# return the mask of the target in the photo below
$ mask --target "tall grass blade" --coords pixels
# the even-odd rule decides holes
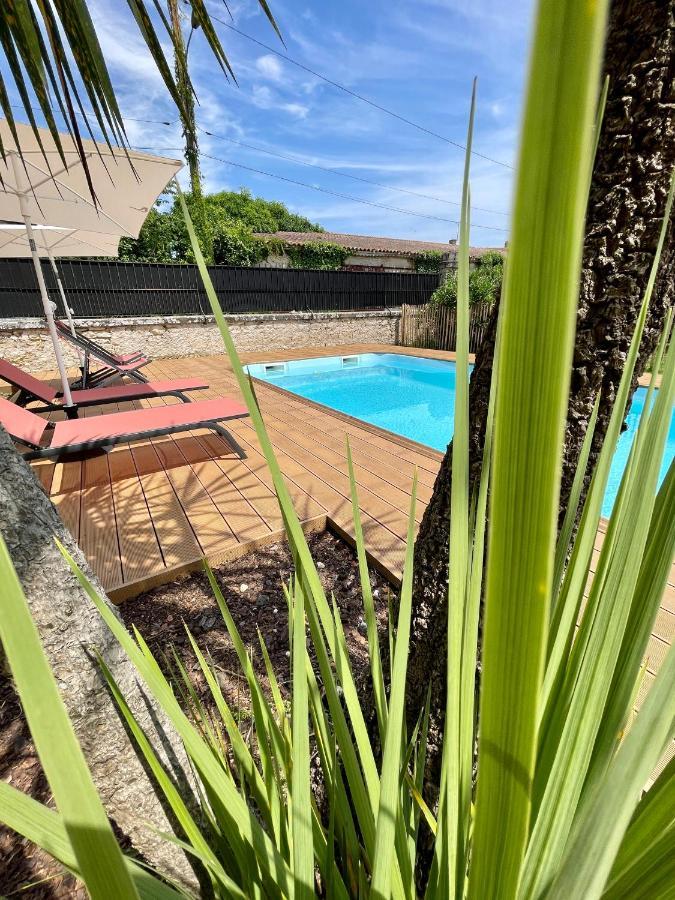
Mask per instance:
[[[0,605],[0,642],[4,648],[14,681],[35,746],[77,861],[77,867],[92,898],[132,898],[138,895],[96,789],[43,650],[41,642],[5,543],[0,535],[0,583],[3,587],[3,599]]]
[[[470,898],[500,897],[507,900],[516,894],[530,823],[532,781],[535,768],[539,695],[547,640],[560,479],[559,466],[567,407],[589,164],[593,149],[593,125],[607,8],[606,0],[590,4],[583,0],[539,0],[519,158],[511,244],[505,280],[495,419],[494,458],[500,462],[493,470],[489,528],[490,549],[487,570],[477,799],[469,887]]]
[[[348,469],[352,502],[353,520],[360,580],[362,591],[367,632],[374,699],[381,742],[385,740],[387,716],[387,704],[380,650],[378,630],[363,533],[349,437],[345,435],[346,442]]]
[[[47,852],[65,868],[76,876],[81,877],[79,866],[67,831],[60,814],[3,781],[0,781],[0,806],[2,822]],[[141,900],[176,900],[187,895],[178,891],[163,882],[147,869],[128,857],[124,857],[124,863],[135,886]]]
[[[246,677],[249,688],[259,742],[259,749],[263,765],[268,768],[271,764],[269,757],[268,741],[272,745],[277,760],[283,760],[285,755],[285,747],[282,734],[269,706],[250,658],[219,585],[210,566],[205,561],[204,566],[210,584],[237,654],[240,666]]]
[[[262,418],[250,379],[244,371],[206,266],[184,197],[176,182],[177,194],[185,222],[191,246],[204,288],[234,374],[248,411],[264,456],[270,471],[284,521],[285,529],[292,549],[299,555],[311,592],[317,605],[328,641],[332,645],[330,612],[316,568],[308,548],[305,536],[295,511]]]
[[[560,607],[557,602],[566,562],[568,558],[571,540],[579,508],[579,504],[586,474],[599,410],[600,395],[596,399],[583,441],[573,481],[563,522],[558,537],[554,566],[554,572],[552,586],[552,613],[550,625],[550,633],[552,637],[559,633],[560,619]]]
[[[622,744],[603,781],[597,787],[576,824],[559,871],[547,895],[552,900],[567,900],[571,897],[583,896],[587,900],[594,900],[600,896],[642,790],[668,739],[673,737],[675,714],[675,653],[671,648],[655,681],[629,733]]]
[[[469,574],[469,286],[470,200],[469,174],[476,101],[476,79],[473,81],[464,168],[459,238],[457,288],[456,390],[455,398],[450,509],[446,697],[444,732],[442,785],[443,795],[438,819],[441,827],[442,858],[439,870],[440,884],[453,896],[460,896],[466,870],[468,808],[463,805],[471,794],[472,764],[463,752],[468,743],[462,728],[469,726],[462,714],[462,702],[467,696],[462,680],[463,674],[470,678],[472,692],[475,684],[475,669],[470,673],[463,672],[462,659]]]
[[[292,780],[290,801],[291,807],[294,885],[294,900],[310,900],[314,895],[314,859],[311,814],[312,805],[310,775],[309,717],[306,661],[305,604],[301,579],[296,580],[292,611],[293,624],[292,679]]]
[[[392,893],[394,851],[399,809],[399,790],[405,702],[405,689],[409,646],[412,597],[413,557],[417,476],[415,472],[412,488],[405,560],[401,588],[395,652],[393,663],[387,731],[383,753],[379,805],[377,817],[371,888],[371,897],[375,900],[389,900]]]
[[[232,712],[223,695],[219,684],[216,678],[191,634],[188,629],[188,637],[214,701],[222,720],[230,742],[230,750],[236,764],[241,780],[246,784],[251,796],[255,801],[264,819],[272,829],[273,824],[266,787],[251,753],[243,737]]]
[[[341,657],[341,650],[335,641],[332,615],[315,565],[293,506],[253,391],[251,382],[244,372],[203,258],[182,192],[176,187],[192,248],[204,287],[234,373],[251,418],[257,437],[271,473],[286,532],[299,576],[305,579],[304,591],[307,603],[308,622],[315,647],[323,647],[324,639],[337,666],[341,666],[344,677],[341,687],[359,752],[358,763],[340,701],[336,691],[329,690],[330,662],[321,653],[317,653],[333,716],[341,719],[336,731],[341,752],[350,758],[350,764],[346,768],[351,789],[359,796],[359,781],[364,778],[374,816],[379,802],[379,785],[373,752],[355,684],[347,660]],[[365,835],[374,834],[374,823],[369,824],[359,800],[355,800]],[[373,844],[366,839],[367,851],[372,851]],[[400,884],[400,872],[396,877]]]
[[[645,900],[657,897],[665,897],[675,882],[675,855],[673,851],[675,836],[675,757],[673,757],[654,784],[643,797],[634,814],[629,827],[623,839],[603,894],[603,900],[618,900],[629,897],[633,900]]]

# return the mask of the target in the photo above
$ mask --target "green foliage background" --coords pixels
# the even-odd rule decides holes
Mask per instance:
[[[489,252],[478,258],[469,275],[469,303],[473,305],[484,302],[494,303],[502,284],[504,263],[504,257],[498,252]],[[457,302],[457,273],[453,270],[432,295],[430,302],[434,304],[455,307]]]
[[[322,231],[321,226],[304,217],[291,212],[283,203],[253,196],[248,190],[224,191],[204,196],[201,207],[190,193],[185,198],[198,227],[200,246],[209,263],[222,265],[253,266],[266,259],[270,252],[282,252],[282,245],[272,239],[260,239],[255,233],[273,233],[277,231]],[[124,261],[136,261],[163,263],[195,261],[181,212],[172,194],[167,192],[149,213],[138,239],[123,238],[120,242],[119,258]]]
[[[430,250],[418,255],[415,259],[415,272],[433,274],[440,271],[443,259],[445,255],[442,251]]]
[[[318,241],[299,245],[289,245],[284,249],[290,260],[292,268],[320,269],[324,270],[341,269],[350,251],[340,245],[324,241]]]

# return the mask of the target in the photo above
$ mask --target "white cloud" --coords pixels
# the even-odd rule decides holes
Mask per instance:
[[[285,102],[278,94],[274,92],[266,85],[254,85],[250,96],[254,105],[262,109],[271,110],[280,110],[289,114],[298,119],[305,119],[309,112],[309,107],[303,104],[295,102]]]
[[[301,119],[305,119],[309,113],[309,109],[308,107],[298,103],[286,103],[281,106],[282,109],[294,116]]]
[[[264,77],[279,84],[283,79],[284,74],[282,65],[278,58],[271,54],[260,56],[256,61],[256,67],[259,73]]]
[[[254,85],[252,89],[251,95],[254,103],[261,108],[268,109],[274,105],[272,92],[269,87],[262,85]]]

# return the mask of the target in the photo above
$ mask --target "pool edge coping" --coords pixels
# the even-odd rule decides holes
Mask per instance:
[[[387,429],[382,428],[366,421],[305,397],[266,380],[247,373],[253,380],[273,390],[293,397],[298,400],[342,420],[399,444],[407,449],[419,452],[431,459],[437,461],[443,461],[445,453],[434,449],[429,446],[405,437]],[[415,356],[415,353],[392,350],[368,351],[370,355],[399,355],[403,357]],[[327,357],[303,356],[288,361],[294,361],[326,358]],[[420,359],[432,359],[439,362],[444,361],[456,363],[456,360],[446,360],[420,355]],[[475,355],[471,353],[469,361],[471,365],[475,365]],[[245,363],[245,367],[249,365],[265,365],[264,361],[253,363]],[[409,351],[419,349],[423,352],[424,348],[400,348]],[[348,355],[362,355],[360,354],[344,354]]]

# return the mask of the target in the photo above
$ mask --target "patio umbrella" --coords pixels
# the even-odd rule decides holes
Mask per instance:
[[[40,237],[48,232],[36,233],[35,223],[67,230],[72,234],[87,233],[118,238],[124,236],[136,238],[147,214],[159,195],[181,167],[178,161],[135,151],[129,151],[88,140],[82,141],[96,200],[92,199],[90,186],[77,149],[70,135],[60,135],[65,165],[48,129],[39,129],[39,142],[29,125],[17,125],[21,155],[17,151],[15,142],[6,120],[0,120],[0,135],[5,152],[5,160],[0,159],[0,219],[11,224],[23,221],[28,253],[32,257],[49,332],[51,336],[62,384],[65,406],[72,405],[67,375],[53,318],[53,313],[40,263]],[[49,255],[43,242],[45,255]]]

